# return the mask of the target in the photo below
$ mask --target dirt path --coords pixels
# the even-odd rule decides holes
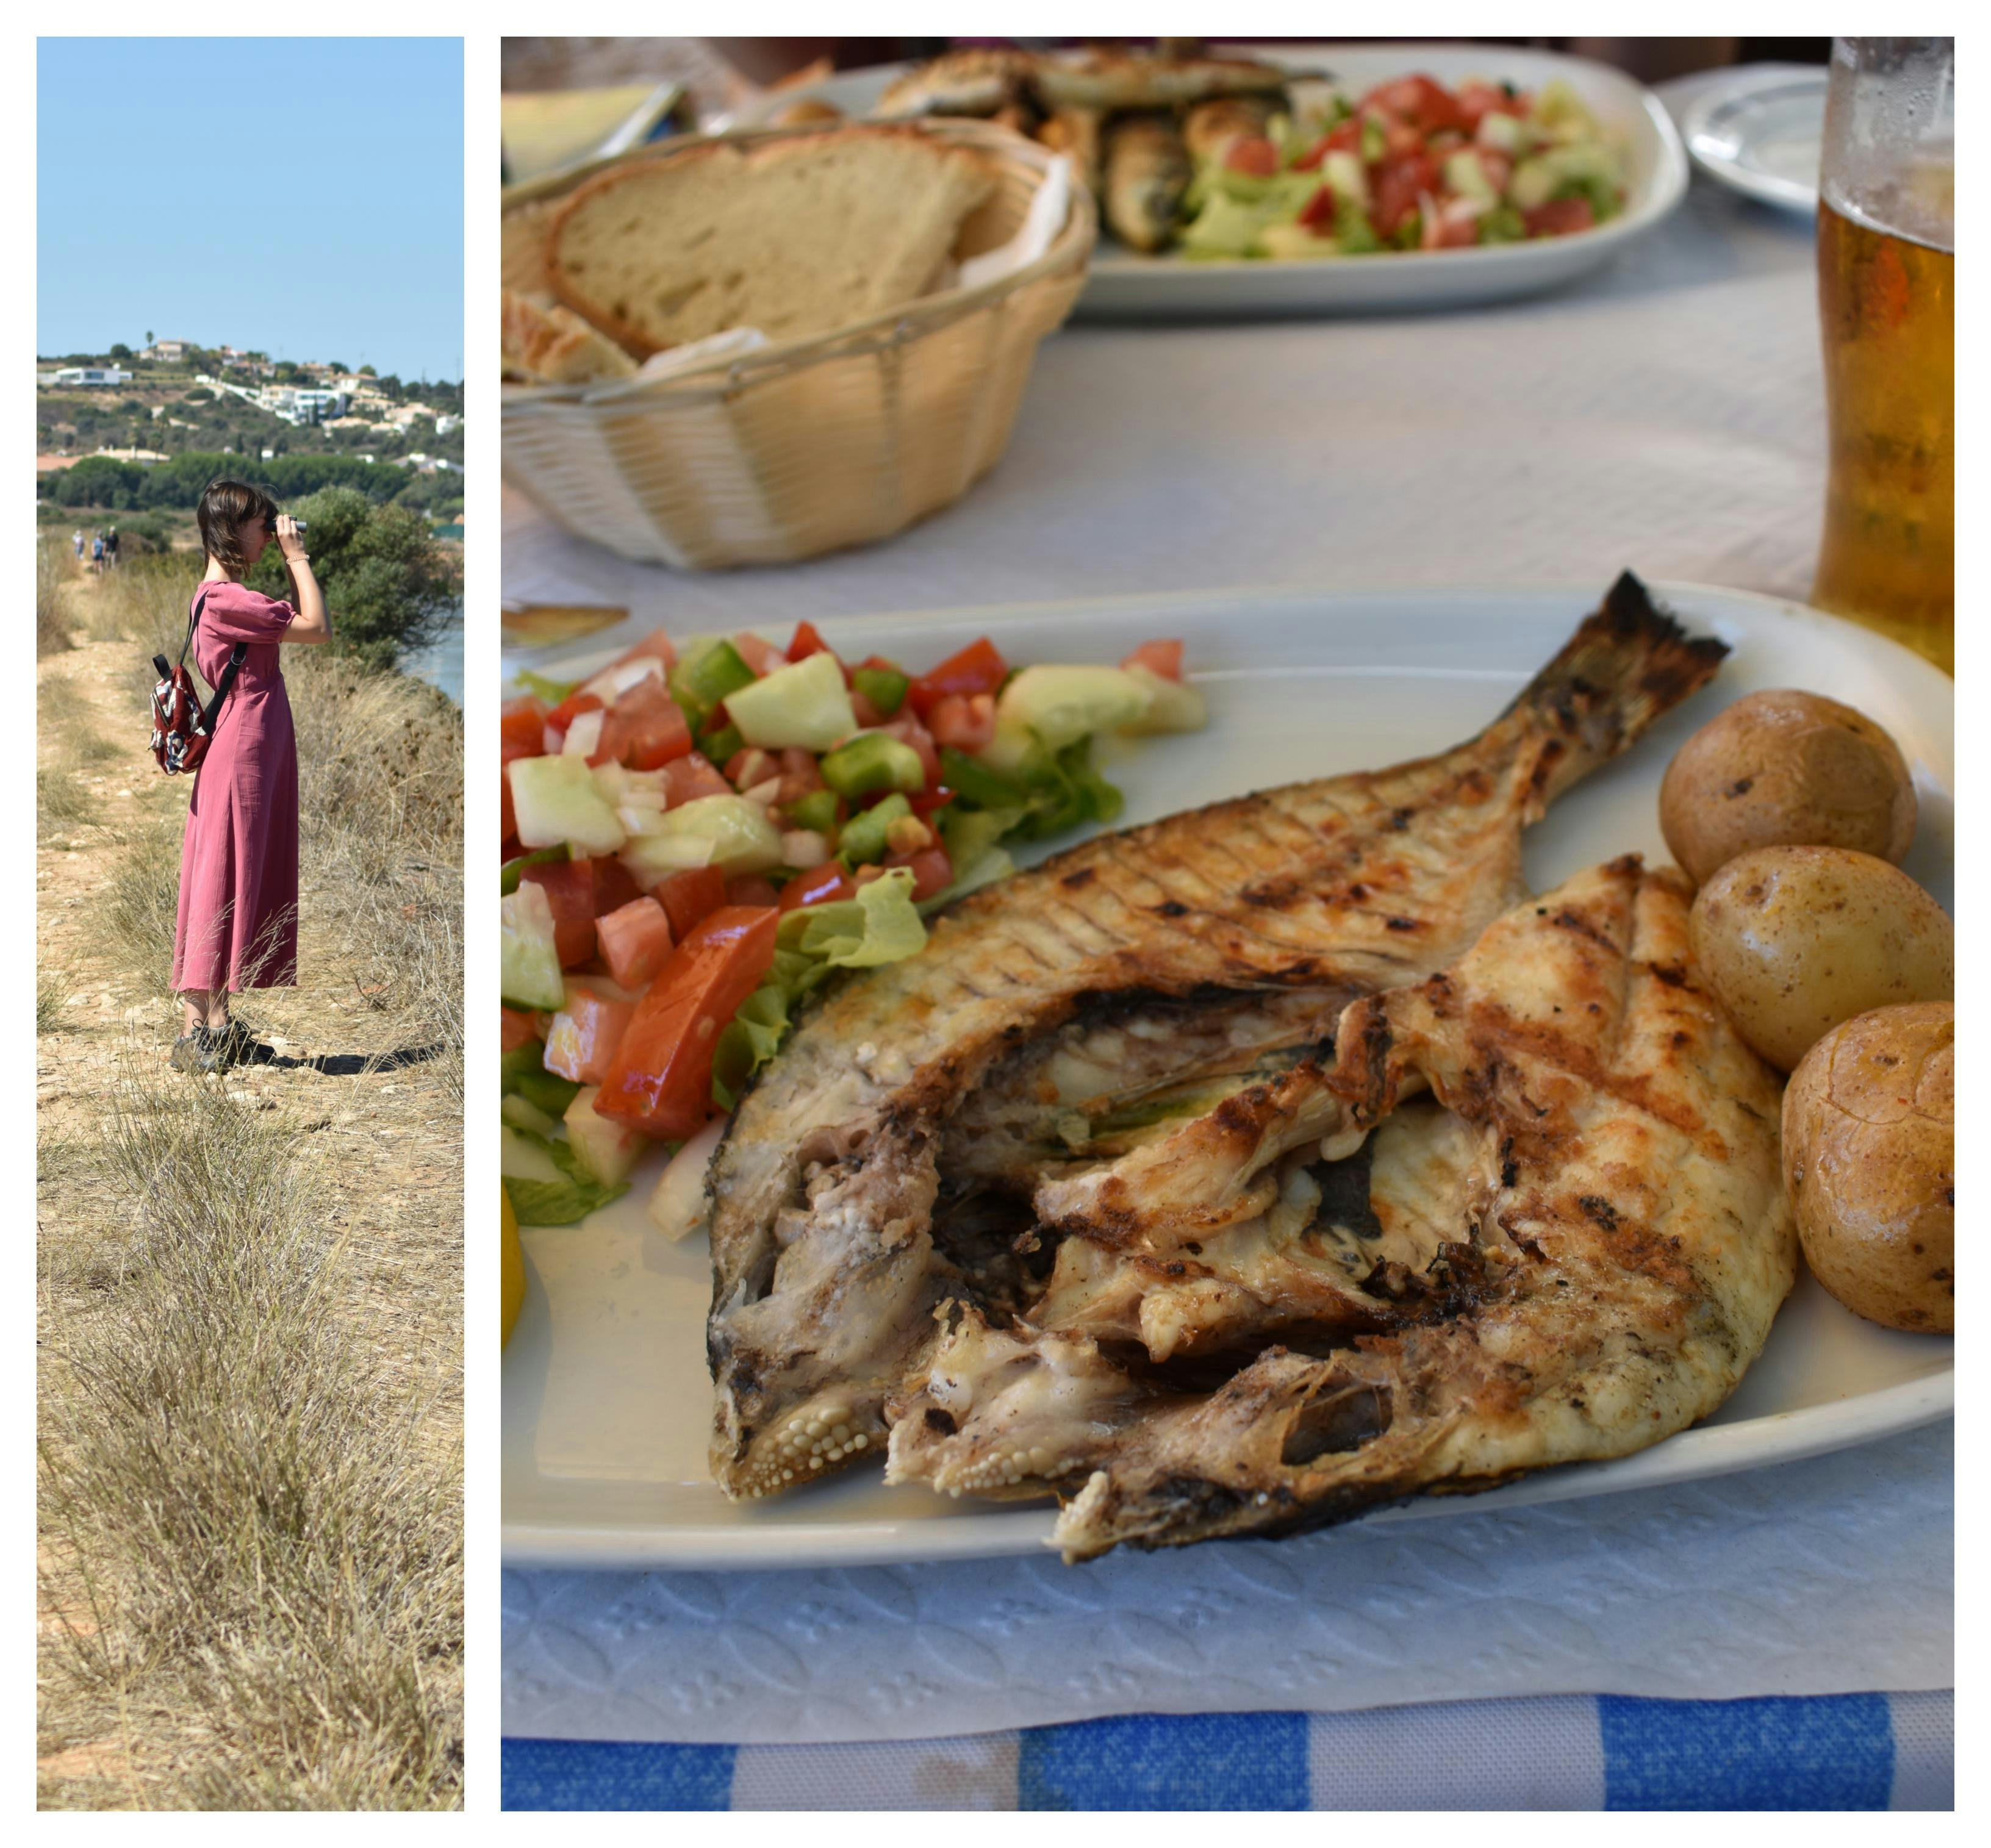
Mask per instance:
[[[124,965],[107,934],[119,878],[138,842],[175,857],[192,778],[162,776],[147,750],[145,645],[82,638],[100,585],[81,577],[64,588],[78,620],[79,646],[38,662],[38,762],[57,795],[43,805],[37,864],[38,1011],[37,1128],[44,1319],[90,1312],[81,1254],[102,1237],[103,1203],[80,1179],[101,1132],[104,1101],[121,1066],[134,1060],[163,1084],[180,1015],[162,966],[149,981]],[[242,996],[235,1012],[277,1055],[216,1081],[230,1101],[315,1142],[332,1181],[322,1207],[328,1225],[347,1235],[342,1309],[363,1322],[369,1347],[411,1399],[440,1404],[427,1428],[443,1448],[461,1443],[461,1135],[460,1106],[424,1049],[397,1044],[395,1020],[370,1002],[341,943],[334,894],[311,892],[308,866],[300,918],[300,985]],[[114,1727],[100,1704],[75,1699],[43,1676],[38,1767],[43,1808],[146,1808],[153,1734],[162,1759],[184,1746],[168,1741],[175,1716],[128,1711]],[[79,1587],[44,1548],[43,1638],[87,1616]],[[63,1390],[60,1343],[44,1336],[40,1373],[44,1396]]]

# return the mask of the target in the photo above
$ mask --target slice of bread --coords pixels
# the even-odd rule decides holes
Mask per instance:
[[[526,294],[545,294],[549,289],[546,272],[548,237],[553,221],[567,200],[563,196],[516,206],[503,212],[501,217],[501,279],[503,288]]]
[[[995,174],[978,156],[908,126],[855,126],[743,148],[719,141],[604,172],[567,200],[550,236],[549,281],[561,301],[638,358],[730,328],[752,326],[775,342],[822,332],[884,311],[925,291],[947,260],[964,220],[995,191]]]
[[[534,296],[507,287],[502,290],[502,358],[505,373],[539,383],[575,383],[631,376],[638,368],[628,356],[576,315],[544,295]]]

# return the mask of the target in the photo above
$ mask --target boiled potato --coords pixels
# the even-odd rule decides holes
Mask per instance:
[[[1820,1284],[1860,1316],[1897,1329],[1949,1333],[1954,1327],[1954,1004],[1932,1002],[1881,1009],[1843,1023],[1817,1043],[1802,1060],[1785,1092],[1782,1143],[1788,1190],[1806,1258]]]
[[[1792,689],[1754,693],[1739,700],[1696,733],[1675,756],[1665,774],[1660,795],[1660,824],[1669,850],[1698,884],[1739,853],[1772,845],[1820,845],[1847,848],[1898,864],[1914,837],[1918,809],[1912,780],[1899,750],[1887,732],[1857,710],[1821,696]]]
[[[1874,856],[1833,846],[1790,846],[1763,848],[1729,860],[1700,888],[1690,917],[1694,961],[1744,1039],[1771,1064],[1789,1072],[1817,1041],[1839,1023],[1880,1006],[1952,997],[1954,927],[1933,899],[1904,873]]]

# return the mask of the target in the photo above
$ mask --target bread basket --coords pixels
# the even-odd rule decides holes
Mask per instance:
[[[502,387],[503,474],[570,531],[631,559],[699,570],[788,562],[883,539],[955,501],[1002,456],[1039,342],[1067,317],[1081,288],[1097,230],[1092,200],[1075,182],[1066,220],[1042,257],[994,283],[941,291],[820,335],[784,342],[699,370],[631,385]],[[958,257],[995,248],[1016,233],[1053,157],[1049,149],[982,122],[943,120],[927,131],[980,152],[998,172],[998,191],[963,227]],[[507,192],[506,207],[566,192],[608,162]],[[814,128],[726,137],[744,144],[823,131]]]

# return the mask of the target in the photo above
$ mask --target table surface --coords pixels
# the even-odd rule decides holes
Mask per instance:
[[[1304,587],[1603,586],[1627,565],[1647,577],[1693,579],[1802,599],[1812,576],[1825,484],[1824,418],[1809,223],[1735,196],[1699,175],[1674,217],[1606,271],[1547,298],[1444,315],[1159,326],[1071,325],[1043,345],[1005,459],[957,505],[884,544],[795,567],[696,576],[628,563],[570,537],[515,491],[504,502],[506,599],[627,604],[632,628],[693,633],[846,614],[1247,584]],[[507,1626],[507,1666],[529,1655],[529,1624]],[[652,1730],[624,1737],[672,1737],[662,1706]],[[537,1731],[516,1707],[509,1707],[508,1732]],[[1929,1584],[1930,1605],[1947,1605],[1948,1582]],[[1693,80],[1664,92],[1676,108]]]

